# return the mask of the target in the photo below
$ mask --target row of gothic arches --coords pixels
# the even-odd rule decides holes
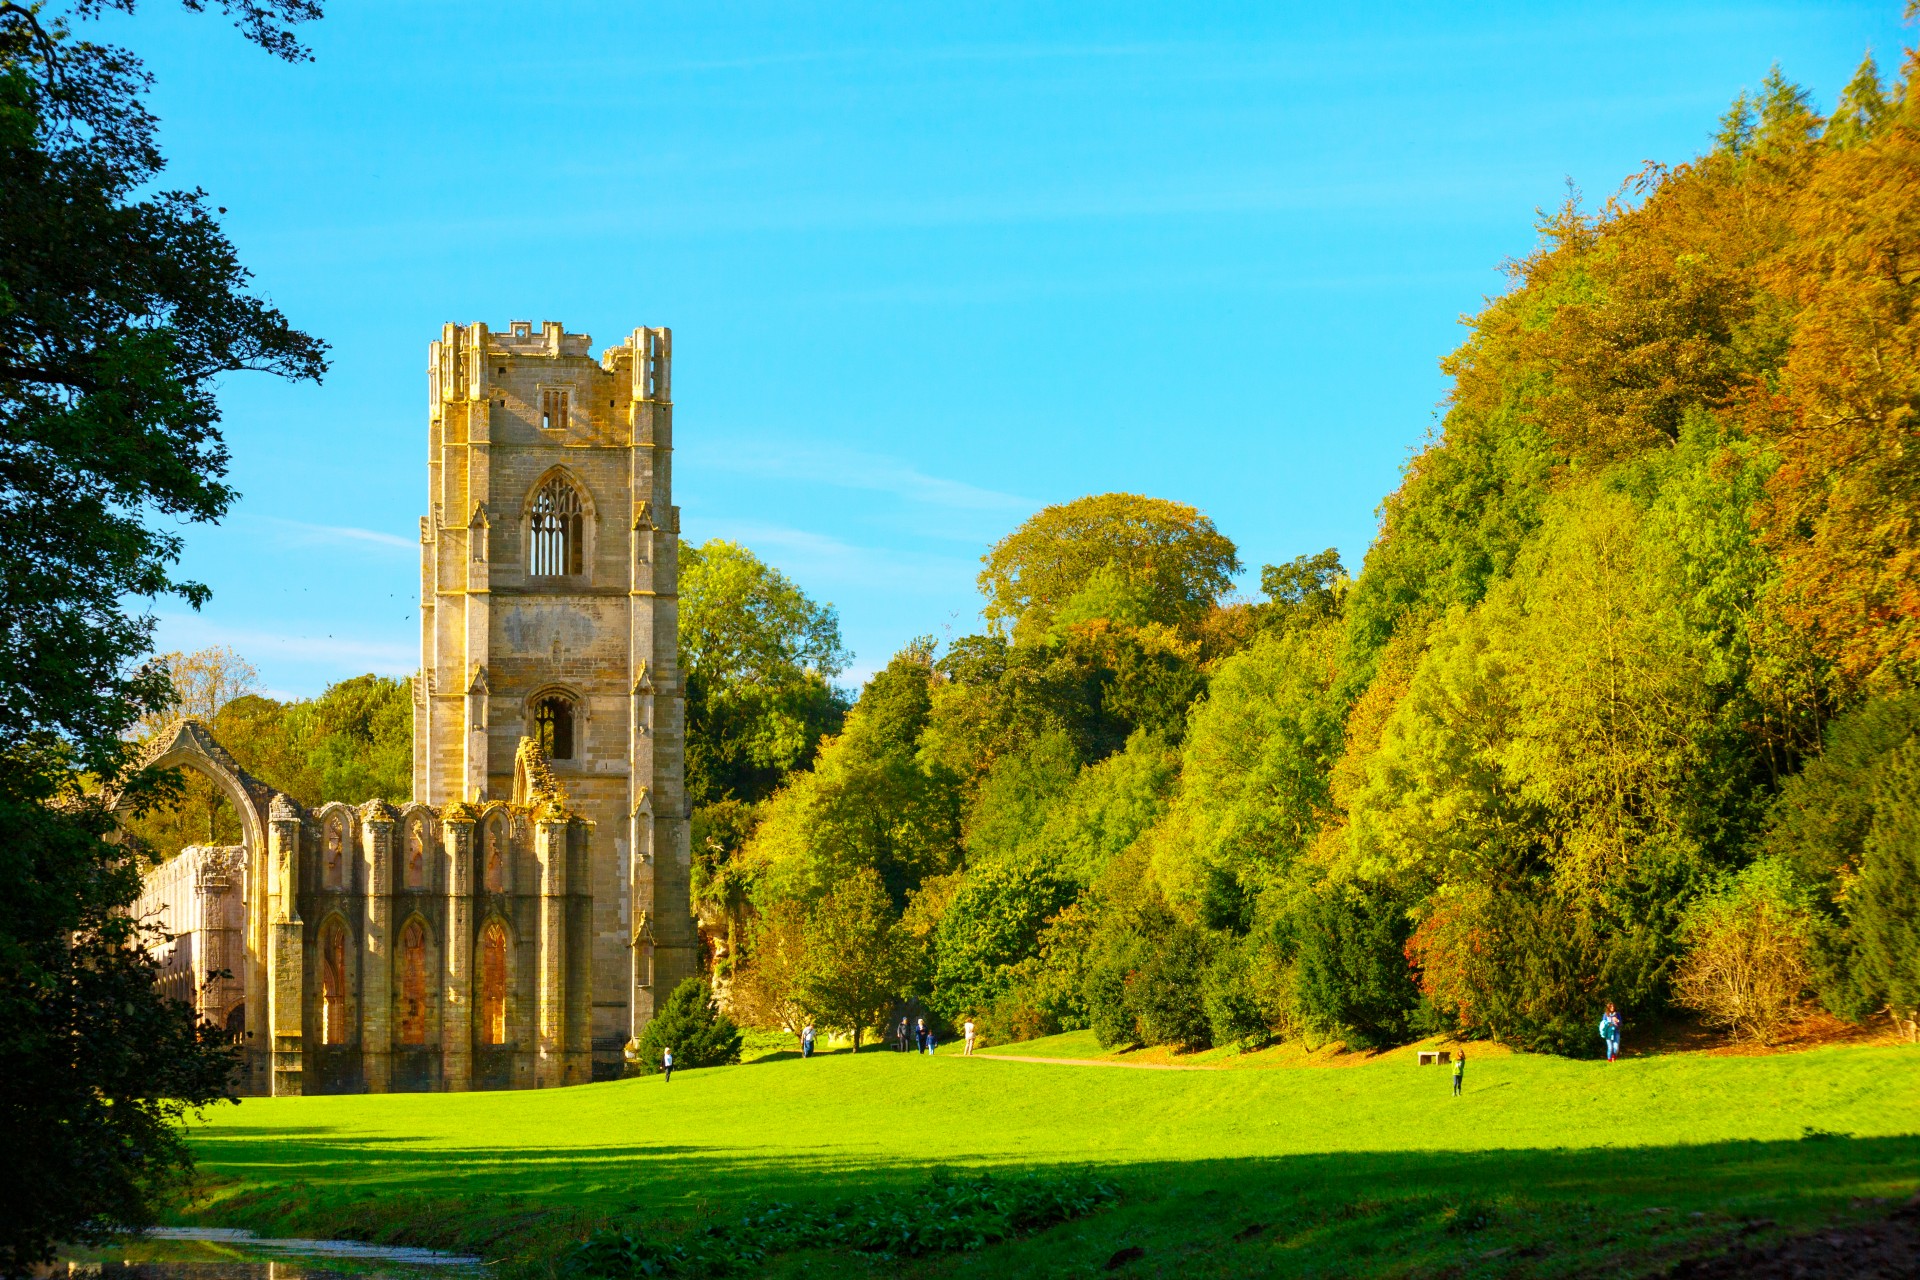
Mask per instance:
[[[411,806],[401,814],[396,828],[394,889],[410,892],[445,892],[449,869],[434,815],[423,806]],[[356,838],[361,815],[350,806],[334,802],[320,809],[320,846],[313,888],[323,892],[366,892],[369,875]],[[515,892],[515,842],[511,816],[499,807],[484,813],[475,827],[474,882],[482,893],[503,894]]]
[[[419,914],[413,914],[400,926],[394,951],[390,988],[393,1005],[392,1040],[397,1047],[425,1047],[435,1042],[440,960],[431,925]],[[336,911],[323,921],[316,936],[318,1043],[331,1048],[354,1042],[365,995],[356,1000],[354,959],[359,953],[350,924]],[[474,1042],[482,1046],[510,1045],[510,1008],[514,974],[512,929],[504,919],[494,915],[482,923],[475,943]],[[374,998],[381,996],[376,974]]]

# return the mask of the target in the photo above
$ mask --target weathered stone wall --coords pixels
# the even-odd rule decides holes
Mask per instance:
[[[247,845],[188,849],[148,875],[134,911],[175,936],[161,951],[163,989],[240,1035],[248,1053],[241,1091],[280,1094],[521,1088],[580,1083],[590,1079],[593,827],[573,813],[535,743],[519,745],[511,799],[471,805],[328,804],[310,811],[241,772],[202,725],[187,719],[160,736],[152,759],[199,770],[213,779],[240,809]]]

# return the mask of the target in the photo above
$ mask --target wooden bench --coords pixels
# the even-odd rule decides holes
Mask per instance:
[[[1450,1064],[1452,1060],[1452,1052],[1445,1050],[1424,1050],[1418,1052],[1418,1065]]]

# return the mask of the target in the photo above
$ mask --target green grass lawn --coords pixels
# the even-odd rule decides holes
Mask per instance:
[[[1143,1248],[1127,1275],[1403,1274],[1457,1267],[1464,1274],[1577,1274],[1638,1268],[1722,1242],[1873,1212],[1872,1199],[1910,1196],[1920,1183],[1920,1050],[1847,1047],[1765,1057],[1662,1056],[1606,1064],[1519,1055],[1470,1059],[1465,1097],[1452,1099],[1445,1068],[1417,1068],[1404,1050],[1349,1069],[1146,1071],[869,1052],[782,1058],[656,1078],[538,1092],[257,1099],[211,1112],[193,1136],[211,1194],[191,1220],[283,1231],[348,1233],[536,1258],[604,1220],[641,1221],[666,1231],[732,1214],[751,1199],[837,1200],[922,1181],[933,1166],[976,1169],[1095,1168],[1122,1189],[1119,1207],[1018,1242],[912,1263],[918,1273],[1012,1276],[1096,1273],[1121,1248]],[[884,1264],[804,1254],[775,1259],[775,1273],[818,1274]],[[1072,1040],[1009,1050],[1078,1057]]]

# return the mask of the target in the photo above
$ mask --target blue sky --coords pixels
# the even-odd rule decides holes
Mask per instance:
[[[368,670],[400,674],[417,666],[417,521],[425,505],[425,350],[444,321],[560,320],[605,346],[639,324],[674,327],[678,495],[685,537],[739,539],[838,610],[858,679],[916,634],[961,635],[978,623],[974,577],[985,548],[1042,505],[1117,489],[1194,502],[1237,542],[1248,568],[1334,545],[1356,569],[1375,529],[1375,509],[1446,394],[1437,362],[1533,237],[1534,210],[1561,201],[1569,179],[1597,202],[1649,159],[1677,163],[1702,150],[1726,104],[1776,62],[1827,107],[1869,46],[1891,73],[1907,40],[1898,0],[1842,4],[1457,4],[1396,7],[1130,4],[470,4],[336,0],[309,36],[317,61],[290,68],[247,47],[213,16],[190,17],[154,0],[134,19],[98,24],[148,58],[173,184],[206,188],[263,292],[334,350],[324,386],[235,377],[222,396],[241,500],[222,527],[189,531],[185,571],[215,589],[201,614],[162,604],[162,648],[232,644],[285,696]]]

